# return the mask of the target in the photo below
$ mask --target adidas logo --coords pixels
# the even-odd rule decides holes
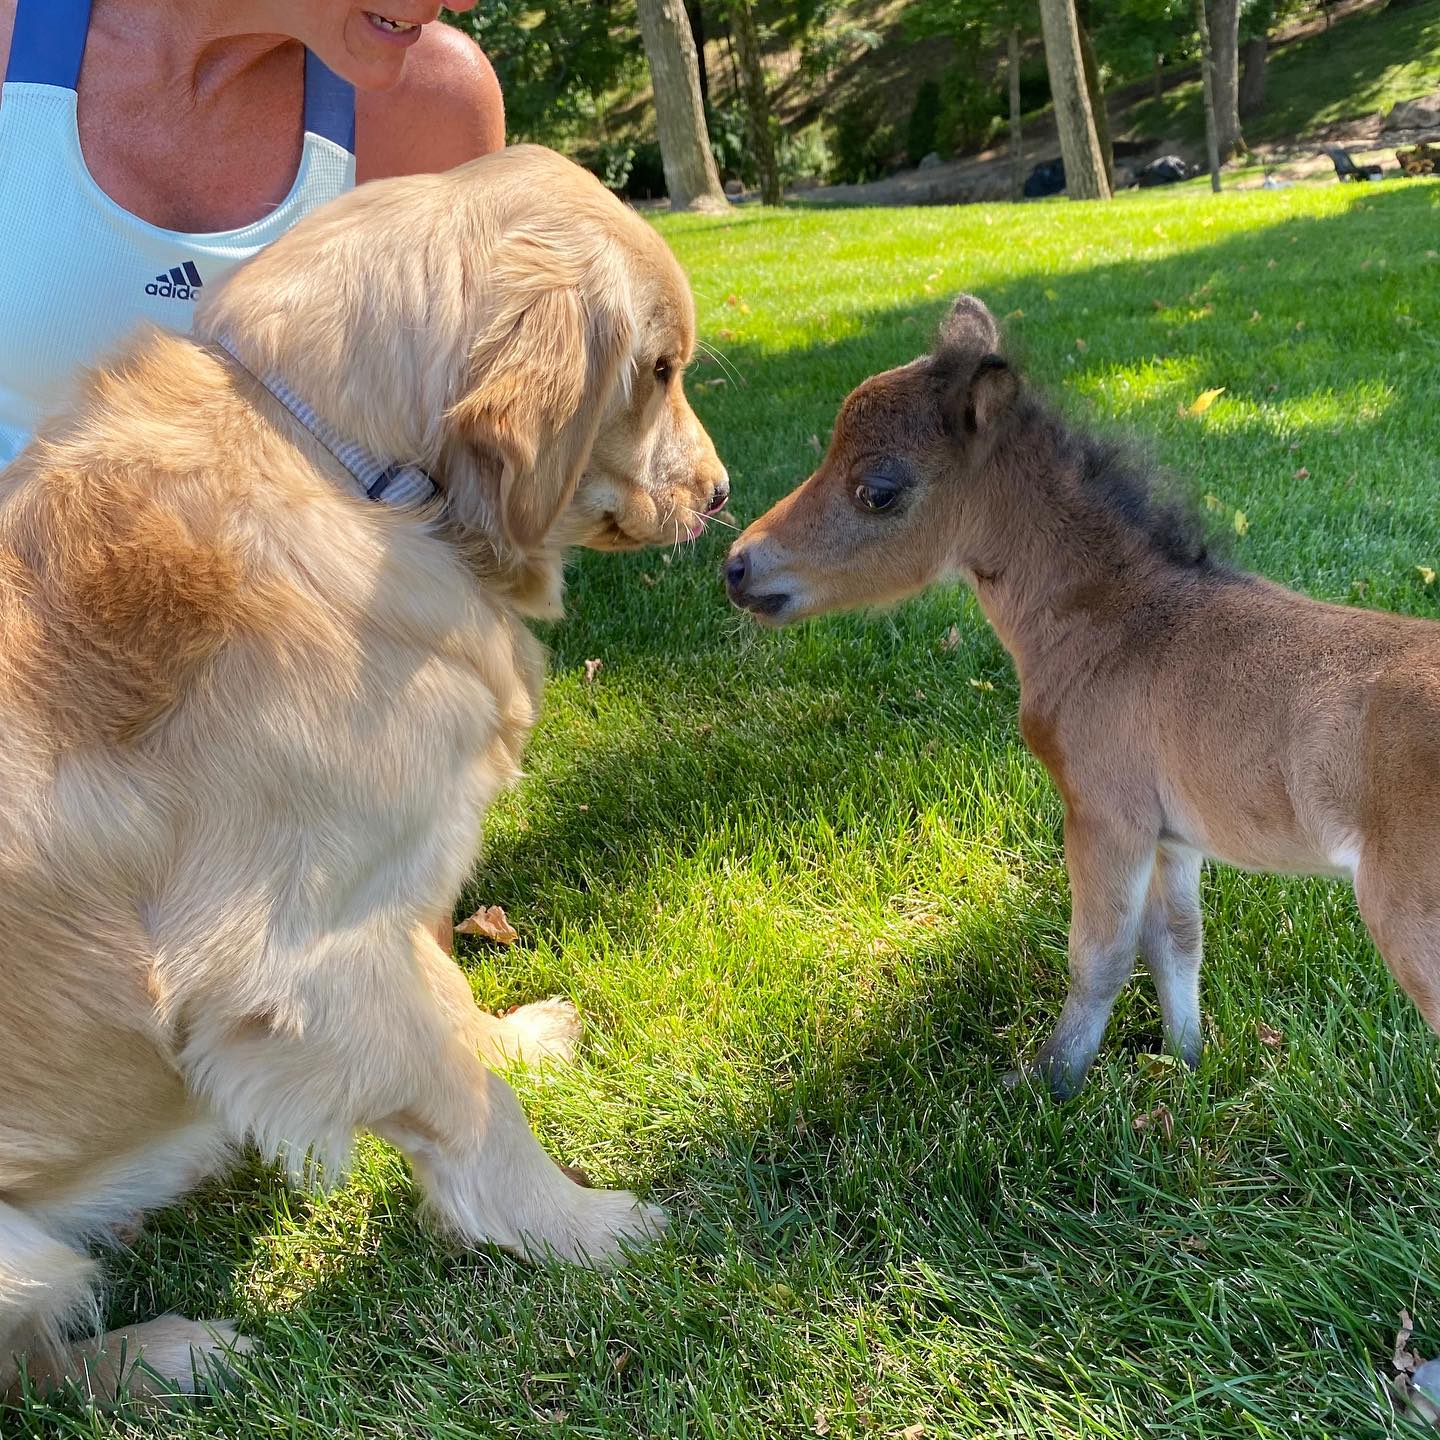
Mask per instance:
[[[146,295],[178,299],[185,301],[196,299],[198,290],[202,287],[203,281],[194,263],[188,260],[158,276],[144,288]]]

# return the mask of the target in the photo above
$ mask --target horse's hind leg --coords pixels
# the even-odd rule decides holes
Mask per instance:
[[[1203,857],[1197,850],[1161,844],[1146,900],[1140,940],[1141,958],[1157,989],[1166,1046],[1193,1068],[1199,1059],[1202,1043],[1199,979],[1202,956],[1202,921],[1199,890]]]
[[[1418,849],[1400,859],[1388,845],[1364,846],[1356,873],[1355,890],[1359,910],[1392,975],[1417,1007],[1432,1029],[1440,1035],[1440,860],[1432,846],[1428,854]]]

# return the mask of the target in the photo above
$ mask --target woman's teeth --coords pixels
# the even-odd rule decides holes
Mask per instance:
[[[365,12],[371,22],[381,28],[398,33],[403,33],[419,28],[413,23],[393,20],[372,12]]]

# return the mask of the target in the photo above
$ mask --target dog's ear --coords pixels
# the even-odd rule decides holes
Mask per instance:
[[[573,496],[632,341],[633,329],[618,280],[585,273],[543,240],[527,239],[511,245],[489,265],[483,283],[496,297],[469,349],[466,384],[445,418],[448,437],[442,471],[449,504],[463,525],[485,531],[522,553],[539,545]]]
[[[990,311],[978,297],[963,293],[957,296],[941,325],[937,339],[937,350],[962,349],[972,352],[996,352],[1000,347],[1001,339],[997,325]]]

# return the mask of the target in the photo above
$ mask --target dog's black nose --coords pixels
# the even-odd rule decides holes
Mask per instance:
[[[737,599],[742,592],[748,571],[748,564],[745,555],[741,553],[731,555],[724,568],[724,579],[731,597]]]
[[[720,483],[714,489],[704,513],[708,516],[713,515],[722,510],[728,501],[730,492],[728,484]]]

